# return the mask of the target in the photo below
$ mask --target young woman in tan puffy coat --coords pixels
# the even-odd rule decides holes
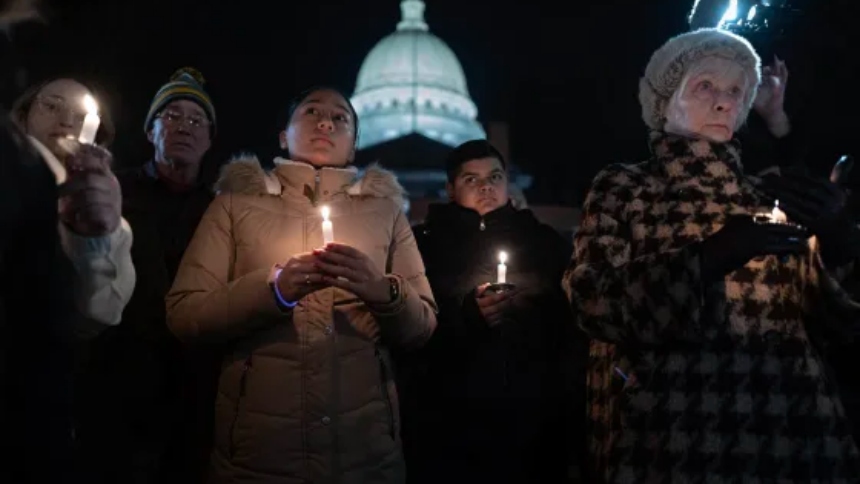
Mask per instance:
[[[403,209],[403,191],[392,173],[371,166],[362,177],[351,164],[355,150],[358,117],[347,99],[332,88],[306,90],[291,107],[288,124],[280,137],[281,147],[289,153],[290,160],[276,158],[273,172],[265,173],[255,158],[236,160],[225,167],[217,187],[220,193],[204,216],[188,248],[167,301],[169,327],[182,340],[227,343],[231,350],[225,360],[216,403],[216,429],[210,481],[216,483],[404,483],[405,477],[399,434],[399,416],[388,349],[406,350],[423,345],[436,327],[435,305],[420,256]],[[329,207],[335,243],[324,246],[321,207]]]

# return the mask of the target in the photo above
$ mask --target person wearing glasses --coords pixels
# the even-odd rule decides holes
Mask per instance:
[[[122,219],[120,186],[112,170],[112,155],[105,147],[113,140],[114,128],[107,111],[100,110],[101,123],[95,139],[96,145],[81,145],[75,141],[81,132],[86,112],[82,102],[86,95],[94,96],[92,90],[79,81],[68,78],[54,78],[29,88],[14,102],[11,113],[12,121],[20,128],[54,173],[60,187],[59,228],[63,251],[70,258],[77,273],[76,302],[82,317],[78,319],[75,329],[81,339],[89,339],[108,327],[118,324],[135,286],[135,270],[131,258],[132,233],[128,223]]]
[[[208,455],[207,430],[211,425],[218,361],[199,348],[183,348],[166,328],[164,299],[171,285],[187,245],[212,198],[211,192],[201,181],[201,162],[211,146],[216,130],[216,114],[202,75],[195,68],[178,69],[154,95],[143,126],[145,134],[153,148],[152,157],[144,165],[118,173],[123,195],[123,214],[135,232],[132,256],[138,275],[137,287],[124,313],[121,326],[100,335],[92,352],[89,371],[91,379],[84,395],[86,412],[90,412],[91,432],[87,437],[99,450],[88,453],[99,463],[89,466],[100,474],[90,477],[90,482],[196,482],[196,470],[204,465]]]
[[[64,130],[79,134],[63,124],[78,117],[70,110],[51,111],[33,100],[55,88],[62,95],[64,87],[81,87],[70,83],[50,83],[29,89],[29,107],[16,113],[0,106],[0,282],[0,434],[12,445],[5,445],[0,460],[0,482],[65,484],[78,481],[70,470],[74,464],[74,435],[71,414],[73,393],[71,360],[78,322],[91,315],[85,328],[95,330],[115,323],[135,280],[128,254],[132,234],[123,227],[119,213],[119,192],[109,168],[110,155],[103,149],[68,143],[74,154],[62,157],[48,149],[51,143],[45,135]],[[17,25],[40,19],[37,0],[0,0],[0,30],[8,31]],[[3,72],[17,72],[11,55],[2,58]],[[14,35],[7,35],[5,48],[15,51]],[[117,256],[109,271],[103,269],[111,256]],[[67,170],[64,162],[72,164],[82,170]],[[119,290],[99,291],[107,285]]]

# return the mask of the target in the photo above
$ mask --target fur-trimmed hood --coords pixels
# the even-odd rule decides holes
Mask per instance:
[[[248,195],[260,195],[281,196],[293,180],[301,184],[305,178],[313,178],[315,172],[319,171],[328,179],[341,180],[337,192],[342,193],[351,198],[386,198],[391,199],[400,205],[404,204],[407,193],[397,179],[395,174],[375,163],[360,171],[354,167],[340,168],[326,167],[317,169],[308,164],[280,158],[275,159],[275,168],[268,172],[264,170],[256,156],[252,154],[242,154],[231,159],[221,170],[219,178],[214,187],[216,193],[230,193]]]

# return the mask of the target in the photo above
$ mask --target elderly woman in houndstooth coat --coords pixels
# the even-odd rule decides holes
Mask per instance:
[[[576,236],[574,259],[565,277],[565,287],[584,329],[593,337],[588,372],[590,451],[594,474],[589,482],[635,483],[738,482],[822,483],[855,482],[860,478],[860,461],[838,397],[824,374],[816,336],[850,319],[858,307],[840,289],[833,274],[854,256],[841,242],[857,235],[844,213],[844,197],[833,184],[784,174],[769,181],[744,175],[734,132],[745,120],[760,80],[760,60],[748,41],[725,31],[704,29],[674,37],[654,53],[640,84],[640,101],[651,136],[652,158],[637,165],[611,165],[597,176],[584,206],[582,224]],[[794,224],[760,223],[752,215],[772,212],[775,197]]]

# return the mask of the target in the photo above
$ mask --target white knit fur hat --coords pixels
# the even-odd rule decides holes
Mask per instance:
[[[640,81],[639,88],[639,96],[643,119],[650,129],[663,130],[666,118],[665,112],[669,101],[679,87],[686,73],[691,67],[704,58],[712,56],[724,58],[736,62],[747,71],[749,79],[755,83],[747,90],[739,118],[739,125],[744,122],[751,107],[761,78],[760,59],[750,43],[742,37],[721,29],[706,28],[682,34],[670,39],[653,54]]]

